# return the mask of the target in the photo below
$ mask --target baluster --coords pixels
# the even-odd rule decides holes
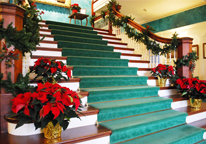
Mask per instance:
[[[171,53],[169,53],[169,64],[170,66],[172,61],[171,58]]]

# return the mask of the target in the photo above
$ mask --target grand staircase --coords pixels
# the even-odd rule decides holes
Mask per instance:
[[[56,142],[63,143],[96,144],[112,144],[116,143],[133,144],[164,144],[169,143],[188,144],[197,143],[204,144],[203,137],[205,130],[204,120],[206,119],[206,106],[204,103],[200,111],[193,111],[188,105],[188,100],[180,97],[172,87],[169,86],[169,81],[167,87],[161,88],[156,86],[157,79],[150,76],[151,69],[148,67],[149,61],[140,61],[141,55],[133,54],[133,48],[127,48],[127,44],[121,43],[121,39],[116,38],[114,34],[108,34],[108,31],[100,29],[94,29],[90,27],[50,21],[41,21],[42,27],[40,34],[41,36],[46,35],[45,39],[33,54],[30,61],[31,66],[38,58],[43,57],[54,58],[62,61],[68,65],[68,68],[72,70],[73,77],[67,82],[63,80],[58,82],[61,85],[66,86],[73,90],[78,91],[82,98],[83,106],[82,113],[85,115],[80,115],[81,121],[77,119],[72,119],[68,129],[62,133],[62,139]],[[38,143],[41,139],[38,134],[32,143]],[[26,136],[24,138],[26,143]]]

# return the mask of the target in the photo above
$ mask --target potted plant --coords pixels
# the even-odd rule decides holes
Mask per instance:
[[[167,78],[168,77],[172,77],[170,76],[174,75],[174,71],[173,66],[169,65],[171,66],[167,65],[159,64],[157,67],[153,68],[151,72],[152,74],[152,76],[157,76],[158,78],[158,82],[160,87],[165,87],[166,82]]]
[[[75,3],[71,5],[72,14],[73,13],[81,12],[80,11],[81,7],[77,4]]]
[[[57,138],[61,136],[61,131],[66,129],[69,123],[70,118],[79,117],[76,112],[80,111],[79,107],[81,102],[79,97],[77,93],[65,87],[62,87],[58,84],[54,84],[47,82],[45,84],[39,83],[37,88],[35,92],[28,92],[20,94],[19,94],[14,98],[10,101],[12,101],[12,110],[13,114],[9,117],[14,117],[15,116],[18,121],[16,128],[17,128],[28,122],[34,122],[35,128],[37,129],[39,128],[44,129],[44,134],[45,138],[52,139]]]
[[[206,97],[206,83],[203,81],[199,80],[196,78],[181,78],[177,79],[175,83],[177,88],[178,89],[179,89],[182,94],[182,96],[190,99],[191,108],[192,107],[196,109],[199,109],[201,107],[202,99],[205,99]]]

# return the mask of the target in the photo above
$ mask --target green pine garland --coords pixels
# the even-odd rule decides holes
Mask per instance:
[[[110,1],[107,7],[109,16],[108,17],[109,21],[112,22],[113,26],[123,27],[125,31],[129,38],[133,38],[136,42],[143,42],[146,46],[147,50],[151,50],[154,55],[165,55],[172,52],[172,51],[176,50],[179,44],[179,42],[177,39],[177,34],[175,33],[172,38],[171,44],[165,44],[162,49],[158,43],[154,40],[150,40],[148,36],[150,32],[155,30],[151,27],[147,26],[146,30],[141,31],[143,32],[138,32],[133,28],[131,28],[128,24],[128,19],[135,20],[128,16],[122,17],[117,19],[115,18],[115,14],[113,13],[113,9],[112,7],[115,3],[115,6],[116,10],[119,4],[116,3],[116,0],[111,0],[113,1]],[[103,10],[102,13],[104,12]]]

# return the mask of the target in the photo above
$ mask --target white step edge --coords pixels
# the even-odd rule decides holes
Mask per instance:
[[[135,52],[133,51],[127,50],[123,50],[115,49],[112,51],[117,52],[130,54],[133,54]]]
[[[42,50],[38,50],[36,51],[32,51],[32,55],[43,56],[62,56],[62,52],[60,51],[48,51]]]
[[[104,33],[108,33],[107,34],[110,32],[106,31],[93,29],[93,31]]]
[[[139,71],[138,69],[137,74],[140,76],[151,76],[151,71]]]
[[[162,97],[170,95],[176,95],[177,93],[176,89],[167,89],[165,90],[159,90],[158,93],[159,96]]]
[[[48,27],[42,26],[41,29],[48,29]]]
[[[44,40],[50,41],[54,41],[54,38],[45,36]],[[44,37],[40,36],[40,39]]]
[[[122,54],[120,58],[122,59],[135,60],[140,60],[140,57],[132,56],[122,56]]]
[[[37,24],[46,25],[46,23],[44,22],[40,22]]]
[[[124,48],[127,48],[127,45],[115,44],[109,44],[109,43],[106,45],[111,46]]]
[[[148,79],[147,82],[148,85],[151,86],[158,86],[158,80],[156,79]],[[167,79],[166,83],[165,87],[166,85],[166,87],[171,85],[169,79]]]
[[[35,128],[34,123],[25,124],[22,126],[16,129],[15,130],[16,124],[7,122],[8,128],[8,133],[12,135],[21,136],[26,136],[30,135],[39,134],[43,132],[39,127],[36,131]],[[88,116],[84,116],[80,117],[81,119],[81,120],[77,118],[71,118],[70,120],[69,127],[68,125],[67,129],[75,128],[83,126],[94,125],[96,123],[97,119],[97,115],[90,115]]]
[[[110,37],[115,38],[117,38],[115,36],[111,35],[99,34],[97,34],[97,35]]]
[[[191,123],[202,119],[206,118],[206,112],[202,112],[200,113],[187,116],[186,121],[186,123]]]
[[[39,32],[40,34],[51,35],[51,32],[42,31],[40,30]]]
[[[203,137],[203,139],[206,139],[206,132],[204,132]]]
[[[148,68],[149,66],[149,64],[147,63],[135,63],[131,62],[133,63],[129,62],[128,66],[131,67],[144,68]]]
[[[29,66],[34,66],[34,63],[37,59],[32,58],[31,57]],[[66,60],[59,60],[58,58],[55,60],[60,61],[61,61],[65,64],[66,64]],[[42,55],[42,57],[43,57],[43,56]]]
[[[171,107],[173,108],[171,109],[175,109],[183,107],[189,106],[189,101],[187,100],[181,100],[183,101],[172,102]]]
[[[86,141],[78,143],[75,144],[109,144],[110,142],[110,136],[106,136],[104,137],[98,138],[91,140]]]
[[[101,39],[109,42],[121,42],[121,40],[114,40],[106,38]]]
[[[40,43],[39,47],[43,47],[52,48],[58,48],[58,44],[56,44],[44,43],[40,42],[39,45]]]

